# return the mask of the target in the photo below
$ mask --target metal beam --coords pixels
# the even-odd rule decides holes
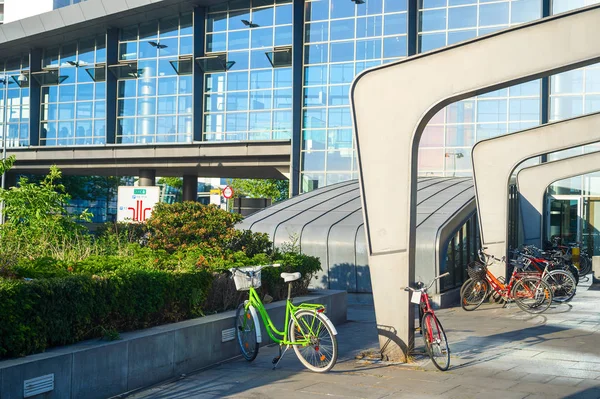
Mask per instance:
[[[593,152],[550,162],[522,169],[517,175],[517,183],[519,190],[519,199],[523,223],[525,244],[532,244],[541,248],[543,241],[542,233],[544,220],[543,216],[544,198],[548,186],[557,181],[589,173],[600,171],[600,152]],[[600,127],[597,123],[595,133],[600,137]],[[596,120],[600,119],[600,115],[595,115]]]
[[[413,344],[412,311],[407,294],[400,289],[414,280],[414,264],[417,160],[418,146],[423,130],[431,118],[445,106],[456,101],[594,63],[600,61],[600,52],[595,41],[600,35],[600,4],[526,24],[445,48],[365,71],[355,79],[351,91],[351,102],[354,115],[354,127],[359,157],[361,189],[376,313],[381,346],[385,357],[403,360],[407,351]],[[395,202],[393,207],[389,206],[390,197]]]

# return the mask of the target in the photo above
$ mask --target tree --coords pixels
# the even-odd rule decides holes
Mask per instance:
[[[234,190],[236,198],[246,196],[252,198],[268,198],[275,202],[276,202],[289,198],[289,184],[288,180],[266,179],[234,179],[229,183]]]
[[[182,189],[183,187],[183,180],[182,178],[174,177],[162,177],[158,179],[158,184],[165,184],[170,186],[176,189]]]
[[[16,159],[14,155],[11,155],[11,156],[5,159],[0,160],[0,174],[3,174],[9,171],[12,167]]]

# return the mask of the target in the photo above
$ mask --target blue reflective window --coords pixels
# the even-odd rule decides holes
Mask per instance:
[[[321,150],[325,149],[326,141],[326,130],[304,130],[302,136],[302,149],[307,150]]]
[[[420,18],[420,31],[423,32],[442,30],[446,30],[446,9],[441,9],[439,10],[426,10],[421,13]]]
[[[446,33],[437,33],[435,34],[424,34],[419,36],[419,52],[424,52],[440,48],[446,45]]]
[[[206,35],[206,46],[207,52],[224,52],[226,49],[226,36],[228,36],[224,33],[222,34],[210,34]]]
[[[347,63],[345,64],[334,64],[330,66],[330,74],[329,81],[331,84],[344,83],[349,83],[353,81],[354,75],[354,63]]]
[[[286,108],[292,108],[292,89],[280,89],[273,91],[273,108],[277,109]]]
[[[539,120],[540,116],[540,102],[538,98],[533,99],[510,99],[509,104],[509,120]]]
[[[180,95],[183,94],[192,94],[193,92],[193,81],[192,76],[183,76],[179,77],[179,88],[178,92]]]
[[[600,93],[600,68],[596,67],[588,67],[586,70],[585,87],[585,91],[588,93]]]
[[[382,54],[382,39],[372,39],[370,40],[356,41],[356,60],[361,60],[374,59],[381,58]]]
[[[509,21],[509,2],[501,2],[503,3],[486,4],[480,5],[479,14],[479,22],[480,26],[492,25],[496,25],[507,24]]]
[[[586,97],[585,106],[585,113],[591,113],[600,111],[600,96],[596,95],[592,96],[588,96]]]
[[[340,0],[330,0],[331,6],[331,13],[330,18],[335,19],[351,17],[355,16],[355,12],[356,6],[352,1]]]
[[[42,90],[42,102],[46,103],[51,102],[57,102],[58,100],[58,86],[50,86],[48,87],[43,87]]]
[[[292,130],[292,110],[287,110],[285,111],[277,111],[273,112],[273,130]]]
[[[477,108],[477,122],[492,122],[505,121],[507,118],[507,100],[484,100],[478,101]],[[460,122],[460,115],[459,120]]]
[[[329,22],[317,22],[315,23],[305,24],[305,41],[306,43],[326,41],[328,40]]]
[[[167,97],[158,97],[157,102],[157,114],[176,114],[176,106],[177,96],[169,96]]]
[[[250,89],[266,89],[272,87],[272,70],[259,70],[255,71],[250,71]]]
[[[193,107],[193,101],[192,96],[179,96],[178,111],[179,114],[192,113]]]
[[[465,5],[472,4],[477,4],[477,0],[449,0],[449,6]]]
[[[93,100],[94,96],[94,84],[80,84],[78,85],[77,86],[77,101]]]
[[[249,51],[237,51],[235,52],[229,52],[227,56],[228,62],[234,62],[233,66],[228,70],[233,71],[245,70],[249,68]]]
[[[178,42],[178,38],[169,38],[167,39],[162,39],[160,42],[160,47],[158,51],[159,57],[171,56],[175,56],[179,54]]]
[[[258,91],[250,91],[250,110],[263,110],[272,108],[272,95],[274,93],[270,90],[262,90]]]
[[[541,88],[539,79],[534,81],[528,82],[518,85],[510,87],[510,96],[539,96]]]
[[[209,14],[207,18],[206,25],[206,30],[208,33],[217,32],[222,32],[227,30],[227,13],[218,13],[214,14]]]
[[[584,78],[583,76],[584,70],[582,69],[575,70],[569,71],[556,75],[551,78],[551,92],[554,94],[561,93],[579,93],[583,92],[583,86]]]
[[[511,23],[513,24],[531,21],[536,19],[541,18],[541,4],[539,0],[519,0],[511,2]],[[552,4],[556,4],[556,1],[553,1]]]
[[[103,119],[106,117],[106,103],[103,101],[96,101],[94,104],[94,118],[98,118]]]
[[[138,79],[138,96],[152,96],[156,95],[157,79],[155,78],[145,78],[143,79]]]
[[[266,28],[262,29],[253,29],[251,32],[251,47],[254,48],[269,47],[273,46],[273,28]]]
[[[458,31],[448,32],[448,42],[447,44],[449,45],[464,41],[469,40],[476,37],[477,36],[477,32],[476,28],[471,30],[464,30]]]
[[[248,115],[250,114],[243,112],[245,113],[228,113],[226,121],[226,129],[229,133],[229,131],[247,131],[248,127]]]
[[[303,120],[304,118],[303,126],[306,128],[321,128],[325,127],[326,117],[326,109],[308,109],[304,111],[304,115]]]
[[[339,62],[350,61],[354,59],[354,42],[334,42],[330,44],[330,62]]]
[[[477,23],[477,6],[470,6],[468,7],[462,7],[450,8],[448,11],[448,29],[455,29],[472,27],[476,27]]]
[[[228,73],[227,82],[227,90],[230,91],[243,90],[247,90],[249,86],[248,72],[234,72]]]
[[[327,104],[327,97],[326,92],[327,88],[324,86],[316,86],[314,87],[308,87],[304,88],[304,101],[303,105],[307,107],[312,106],[323,106]]]
[[[64,77],[64,79],[62,83],[67,84],[71,84],[76,82],[76,78],[77,68],[71,67],[67,67],[63,68],[59,68],[59,75],[63,77]]]
[[[274,87],[280,88],[285,87],[292,87],[292,68],[278,68],[274,70]]]
[[[193,38],[192,36],[188,36],[186,37],[182,37],[178,40],[180,40],[179,45],[179,53],[180,55],[191,54],[193,53]]]
[[[59,93],[59,101],[61,102],[74,101],[75,99],[75,85],[63,85],[65,86],[60,86]]]
[[[273,7],[263,8],[253,9],[252,13],[251,18],[252,23],[261,26],[272,26],[274,23],[274,11]]]
[[[92,102],[77,102],[76,113],[76,118],[87,118],[91,119],[93,116],[93,107],[94,103]]]
[[[400,36],[396,37],[383,38],[383,47],[384,45],[383,56],[384,58],[399,57],[403,57],[407,55],[407,40],[406,36]]]
[[[446,0],[421,0],[420,3],[421,3],[419,8],[428,9],[434,8],[445,7],[446,5]]]
[[[251,112],[249,115],[249,130],[264,130],[271,131],[271,111],[268,112]]]
[[[283,46],[292,44],[293,34],[292,26],[290,25],[280,27],[275,27],[275,46]]]
[[[159,22],[160,28],[159,37],[162,39],[166,37],[177,37],[178,33],[179,17],[177,16],[172,17],[162,18]]]
[[[141,97],[143,98],[138,98],[137,103],[137,115],[156,115],[156,97]]]
[[[307,151],[309,152],[302,151],[302,170],[307,171],[320,171],[324,170],[325,166],[325,151]]]
[[[293,9],[291,4],[287,5],[284,5],[276,7],[275,23],[278,25],[288,24],[292,24],[293,19],[292,14],[293,16]]]
[[[356,21],[356,37],[359,38],[372,37],[377,36],[381,36],[383,27],[383,21],[381,16],[375,16],[371,17],[367,17],[359,18]]]
[[[305,64],[309,64],[324,63],[328,62],[328,44],[316,44],[314,45],[305,45],[305,55],[304,53]]]
[[[314,21],[325,20],[329,18],[329,1],[315,1],[311,2],[305,2],[305,21]]]
[[[330,23],[331,35],[330,33],[331,40],[340,40],[353,39],[355,36],[355,19],[345,19],[347,20],[331,21]]]
[[[328,108],[328,121],[327,126],[331,128],[332,127],[337,127],[352,126],[352,120],[350,110],[349,108]]]
[[[406,11],[407,9],[407,1],[405,0],[384,0],[384,12],[387,13],[393,12]]]
[[[251,52],[250,61],[250,68],[252,69],[267,68],[272,68],[272,66],[267,57],[265,53],[265,52],[264,48],[263,50],[255,50]]]
[[[358,16],[369,15],[381,14],[383,7],[383,0],[370,0],[362,4],[358,4],[356,7],[357,14]],[[399,0],[397,1],[403,1]]]
[[[384,16],[384,35],[401,34],[405,34],[407,30],[407,13],[402,13],[400,14],[392,14]]]
[[[233,92],[227,94],[227,110],[232,111],[244,111],[249,109],[249,105],[248,92]]]
[[[136,80],[122,80],[118,82],[118,96],[122,98],[123,97],[135,97],[137,89]]]
[[[229,26],[229,30],[248,29],[248,27],[242,20],[251,21],[250,12],[248,8],[244,10],[234,11],[230,11],[228,20]]]
[[[349,85],[342,85],[338,86],[330,86],[329,88],[328,105],[332,106],[345,105],[349,105]]]

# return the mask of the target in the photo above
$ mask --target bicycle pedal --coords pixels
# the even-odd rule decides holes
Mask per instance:
[[[273,364],[277,364],[279,362],[280,358],[278,355],[277,357],[273,358],[272,363]]]

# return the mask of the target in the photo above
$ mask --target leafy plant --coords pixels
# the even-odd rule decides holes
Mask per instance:
[[[289,198],[289,180],[263,179],[233,179],[230,184],[234,190],[236,196],[244,196],[252,198],[266,198],[271,199],[274,203]]]

